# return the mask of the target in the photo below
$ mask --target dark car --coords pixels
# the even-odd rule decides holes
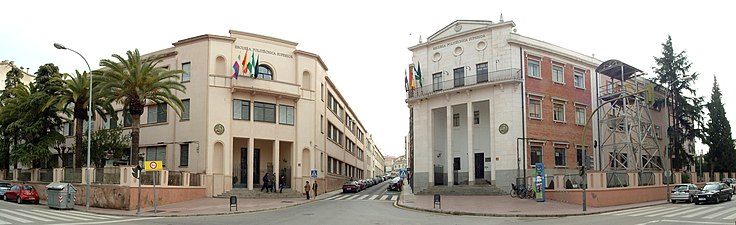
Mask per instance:
[[[342,185],[343,193],[349,192],[353,192],[355,193],[359,192],[361,187],[360,186],[357,181],[349,181]]]
[[[357,191],[361,191],[364,190],[368,188],[368,184],[364,181],[366,180],[359,180],[354,182],[357,182],[359,190]]]
[[[728,186],[722,183],[714,182],[710,182],[705,185],[702,189],[696,196],[695,200],[695,204],[700,204],[706,202],[710,202],[719,203],[722,201],[730,201],[733,194],[733,190]]]
[[[390,181],[387,187],[387,190],[392,191],[401,191],[402,186],[402,182],[400,177],[396,177],[391,180]]]
[[[22,185],[13,185],[9,190],[5,192],[4,199],[7,201],[15,201],[20,204],[25,201],[29,201],[35,204],[39,204],[39,196],[37,191],[30,185],[24,184]]]

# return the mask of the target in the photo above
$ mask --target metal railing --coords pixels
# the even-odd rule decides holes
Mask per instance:
[[[521,80],[522,77],[519,69],[510,68],[510,69],[498,70],[485,73],[462,77],[463,78],[455,78],[438,82],[432,82],[416,88],[416,90],[409,90],[407,93],[407,98],[420,97],[443,91],[479,84],[491,82],[514,80]],[[423,79],[431,81],[433,77],[427,77],[430,79]]]
[[[628,174],[624,172],[608,172],[607,174],[606,172],[607,186],[608,188],[619,187],[625,187],[629,186],[628,179]]]
[[[201,179],[201,173],[191,173],[190,176],[190,186],[201,186],[203,185]]]
[[[639,186],[647,186],[654,185],[655,181],[653,172],[641,172],[639,175]]]
[[[31,170],[20,170],[20,172],[17,177],[18,181],[30,181],[31,179]]]
[[[142,172],[140,175],[140,181],[142,185],[153,185],[154,173],[154,172],[149,171],[147,172]],[[159,180],[155,183],[160,184]],[[160,176],[161,173],[155,173],[158,174]]]
[[[182,171],[169,171],[168,174],[168,185],[171,186],[183,186],[183,180],[184,176]]]
[[[40,181],[43,182],[52,182],[53,180],[53,173],[54,169],[40,169]]]
[[[82,179],[82,169],[80,168],[75,168],[77,169],[71,168],[64,168],[64,177],[63,182],[68,183],[81,183]]]
[[[578,189],[582,188],[583,177],[578,174],[565,174],[563,180],[565,180],[565,189]]]
[[[106,167],[104,168],[96,168],[95,171],[95,178],[94,182],[98,184],[120,184],[120,168],[118,167]]]

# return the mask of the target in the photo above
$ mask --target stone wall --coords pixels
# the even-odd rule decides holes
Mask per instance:
[[[156,186],[156,197],[158,206],[168,204],[192,200],[205,197],[205,187],[175,187],[171,186],[165,187]],[[148,185],[141,188],[141,209],[153,207],[153,187]],[[119,209],[134,210],[137,208],[138,196],[138,187],[131,187],[128,189],[129,197],[126,203],[128,203],[125,207]]]
[[[129,188],[116,185],[103,185],[91,184],[90,187],[91,191],[90,200],[90,206],[95,207],[113,209],[129,209],[129,198],[125,197],[130,195],[128,189]],[[86,197],[85,188],[86,184],[71,184],[76,188],[75,201],[75,205],[86,205]],[[40,200],[47,200],[46,187],[49,183],[35,182],[25,182],[31,185],[38,191]]]
[[[587,190],[586,197],[586,202],[588,206],[595,207],[601,207],[621,205],[647,202],[663,200],[667,199],[666,186],[644,186],[642,187],[608,188],[606,189],[595,189]],[[582,190],[578,189],[570,189],[566,190],[546,190],[546,198],[552,200],[576,204],[582,204]]]

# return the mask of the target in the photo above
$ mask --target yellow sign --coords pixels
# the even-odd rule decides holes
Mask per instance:
[[[163,166],[162,163],[162,161],[158,160],[160,161],[145,161],[144,166],[145,164],[145,171],[161,171]]]

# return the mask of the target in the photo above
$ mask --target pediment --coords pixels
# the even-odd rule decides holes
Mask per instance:
[[[429,37],[428,37],[427,41],[429,42],[447,37],[468,31],[475,30],[481,28],[489,27],[494,24],[492,21],[478,20],[456,20],[435,33]]]

